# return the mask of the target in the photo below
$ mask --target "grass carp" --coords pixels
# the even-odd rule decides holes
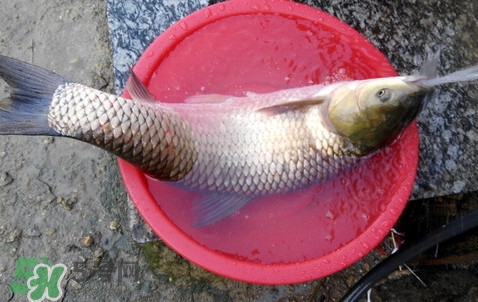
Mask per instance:
[[[203,198],[197,201],[198,226],[210,224],[235,212],[251,200],[264,195],[292,192],[326,180],[351,167],[392,141],[416,116],[436,85],[447,82],[477,79],[478,70],[466,70],[451,77],[429,79],[422,75],[417,75],[341,82],[324,85],[314,85],[262,94],[248,93],[243,97],[216,95],[200,95],[191,97],[183,103],[162,103],[156,100],[132,71],[127,87],[132,99],[108,94],[67,80],[48,70],[0,55],[0,76],[11,88],[11,96],[0,104],[0,135],[42,135],[70,137],[102,148],[131,163],[153,178],[174,183],[183,188],[205,193]]]

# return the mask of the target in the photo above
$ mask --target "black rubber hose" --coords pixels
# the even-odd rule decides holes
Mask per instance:
[[[386,259],[381,262],[358,281],[347,293],[341,300],[343,302],[351,302],[356,301],[368,290],[373,287],[376,282],[385,277],[395,270],[397,266],[401,265],[410,259],[417,256],[423,252],[447,240],[463,233],[478,226],[478,209],[449,223],[418,240],[408,244],[404,243],[400,249],[395,253],[391,255]]]

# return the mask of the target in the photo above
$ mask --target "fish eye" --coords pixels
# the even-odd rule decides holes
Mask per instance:
[[[391,89],[387,88],[382,88],[376,93],[376,97],[378,98],[380,102],[384,103],[390,100],[391,98],[392,92],[391,94]]]

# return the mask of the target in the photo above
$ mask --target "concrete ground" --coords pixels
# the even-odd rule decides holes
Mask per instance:
[[[29,301],[25,293],[12,294],[10,287],[15,281],[25,285],[26,280],[15,275],[16,269],[22,272],[22,258],[33,258],[52,263],[64,263],[68,269],[61,283],[64,293],[63,301],[337,301],[357,279],[384,257],[374,251],[351,267],[329,277],[301,284],[282,286],[265,286],[242,283],[214,275],[188,262],[160,242],[140,244],[132,242],[128,216],[128,199],[120,179],[115,158],[103,151],[70,139],[41,137],[4,137],[0,138],[0,301]],[[105,2],[94,0],[78,1],[72,0],[0,1],[0,53],[45,67],[71,80],[109,92],[114,92],[113,71]],[[413,301],[410,291],[422,291],[416,301],[427,299],[440,292],[442,301],[476,301],[478,282],[475,270],[452,270],[430,275],[429,288],[424,288],[409,275],[392,277],[373,293],[374,301]],[[8,95],[4,85],[0,87],[0,99]],[[130,273],[125,275],[118,274],[126,271]]]

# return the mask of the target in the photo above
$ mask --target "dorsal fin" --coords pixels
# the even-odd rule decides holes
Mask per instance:
[[[324,102],[324,99],[314,99],[312,100],[304,100],[288,102],[283,103],[267,107],[261,108],[256,111],[261,112],[263,112],[270,115],[276,115],[284,113],[291,111],[300,110],[306,110],[312,106],[320,104]]]
[[[147,88],[136,75],[131,67],[129,67],[130,71],[130,75],[128,80],[126,84],[126,88],[131,96],[133,100],[137,100],[138,101],[155,103],[157,102],[154,97],[149,91]]]

